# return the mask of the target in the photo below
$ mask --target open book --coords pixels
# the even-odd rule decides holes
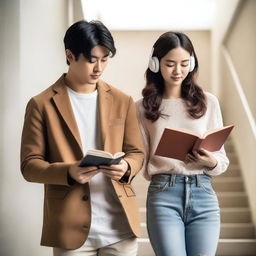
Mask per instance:
[[[122,157],[126,154],[123,152],[118,152],[114,154],[112,154],[108,152],[100,150],[88,150],[86,154],[80,163],[79,167],[80,166],[82,167],[91,166],[108,165],[117,164],[121,161]]]
[[[188,153],[192,153],[192,150],[197,150],[201,148],[205,149],[212,152],[220,150],[220,149],[225,142],[230,133],[234,126],[235,125],[231,125],[221,128],[206,132],[203,136],[198,135],[198,134],[182,130],[176,129],[165,128],[162,135],[156,150],[155,155],[178,159],[178,160],[185,161],[186,156]]]

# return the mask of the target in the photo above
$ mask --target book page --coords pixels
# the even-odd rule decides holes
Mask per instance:
[[[113,157],[116,158],[118,158],[123,156],[126,154],[123,152],[119,152],[115,153]]]
[[[89,150],[88,150],[86,154],[87,155],[92,155],[104,157],[111,158],[115,157],[110,153],[105,151],[93,149]]]
[[[126,154],[123,152],[117,152],[113,155],[109,152],[101,150],[91,149],[92,150],[88,150],[86,154],[87,155],[91,155],[103,157],[108,158],[118,158],[123,156],[124,155]]]

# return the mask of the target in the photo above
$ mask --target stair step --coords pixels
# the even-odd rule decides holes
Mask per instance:
[[[234,143],[232,143],[228,141],[224,144],[225,152],[226,150],[227,154],[234,152],[235,152],[235,148],[233,144]]]
[[[242,208],[221,208],[221,222],[224,223],[251,223],[251,216],[250,209],[246,207]],[[140,210],[140,214],[141,222],[146,222],[146,208],[141,207],[139,210]]]
[[[222,223],[221,226],[221,232],[220,236],[221,238],[236,239],[251,239],[255,238],[255,232],[254,227],[252,223]]]
[[[221,222],[224,223],[249,223],[252,221],[251,216],[250,208],[246,207],[241,207],[239,208],[221,208]]]
[[[213,182],[212,182],[214,190],[217,192],[240,192],[244,191],[244,185],[243,181],[241,177],[223,177],[220,176],[213,178]]]
[[[240,169],[238,165],[236,164],[231,163],[226,171],[219,176],[224,177],[241,177]]]
[[[221,226],[220,238],[224,239],[228,238],[229,239],[253,239],[255,234],[254,227],[252,223],[222,223]],[[144,238],[148,238],[146,223],[140,223],[141,227],[142,237]]]
[[[241,182],[244,180],[240,177],[227,177],[220,175],[221,176],[217,176],[213,177],[212,182],[213,184],[218,183],[224,182],[225,183],[237,182],[239,182],[237,181]]]
[[[232,163],[238,164],[239,162],[237,154],[235,151],[231,151],[233,152],[226,152],[227,154],[227,156],[230,162],[230,163],[234,164]]]
[[[256,239],[220,239],[217,251],[217,254],[222,256],[226,256],[230,255],[235,256],[255,256],[256,250]]]
[[[220,256],[255,256],[256,248],[256,239],[220,239],[219,242],[217,251],[217,255]],[[138,255],[141,256],[153,256],[155,255],[151,246],[149,239],[143,238],[139,238],[138,240],[139,246]]]
[[[218,192],[217,195],[219,200],[219,204],[221,208],[224,207],[224,208],[233,207],[248,207],[248,198],[245,192]]]

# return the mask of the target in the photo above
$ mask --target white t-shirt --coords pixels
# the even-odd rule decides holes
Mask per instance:
[[[88,238],[84,246],[89,245],[95,248],[100,248],[117,242],[121,240],[132,236],[132,233],[121,205],[117,197],[110,179],[102,173],[97,173],[91,180],[89,185],[90,187],[92,218],[91,225]],[[84,153],[90,149],[101,149],[101,143],[100,130],[97,99],[98,93],[97,89],[94,92],[86,94],[78,93],[67,87],[68,93],[79,131]]]

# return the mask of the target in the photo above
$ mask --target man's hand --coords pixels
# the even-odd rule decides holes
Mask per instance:
[[[212,169],[217,165],[217,161],[211,152],[208,151],[204,149],[200,149],[197,151],[193,150],[193,154],[188,154],[187,156],[186,163],[196,163],[202,166],[207,167]]]
[[[127,171],[128,169],[128,163],[123,159],[122,159],[119,164],[117,164],[109,166],[99,166],[99,167],[104,174],[110,178],[114,180],[119,181]]]
[[[90,181],[90,179],[98,173],[99,173],[99,169],[95,166],[85,167],[79,167],[79,163],[77,163],[73,165],[69,168],[69,173],[70,177],[76,181],[81,184],[84,184]]]

